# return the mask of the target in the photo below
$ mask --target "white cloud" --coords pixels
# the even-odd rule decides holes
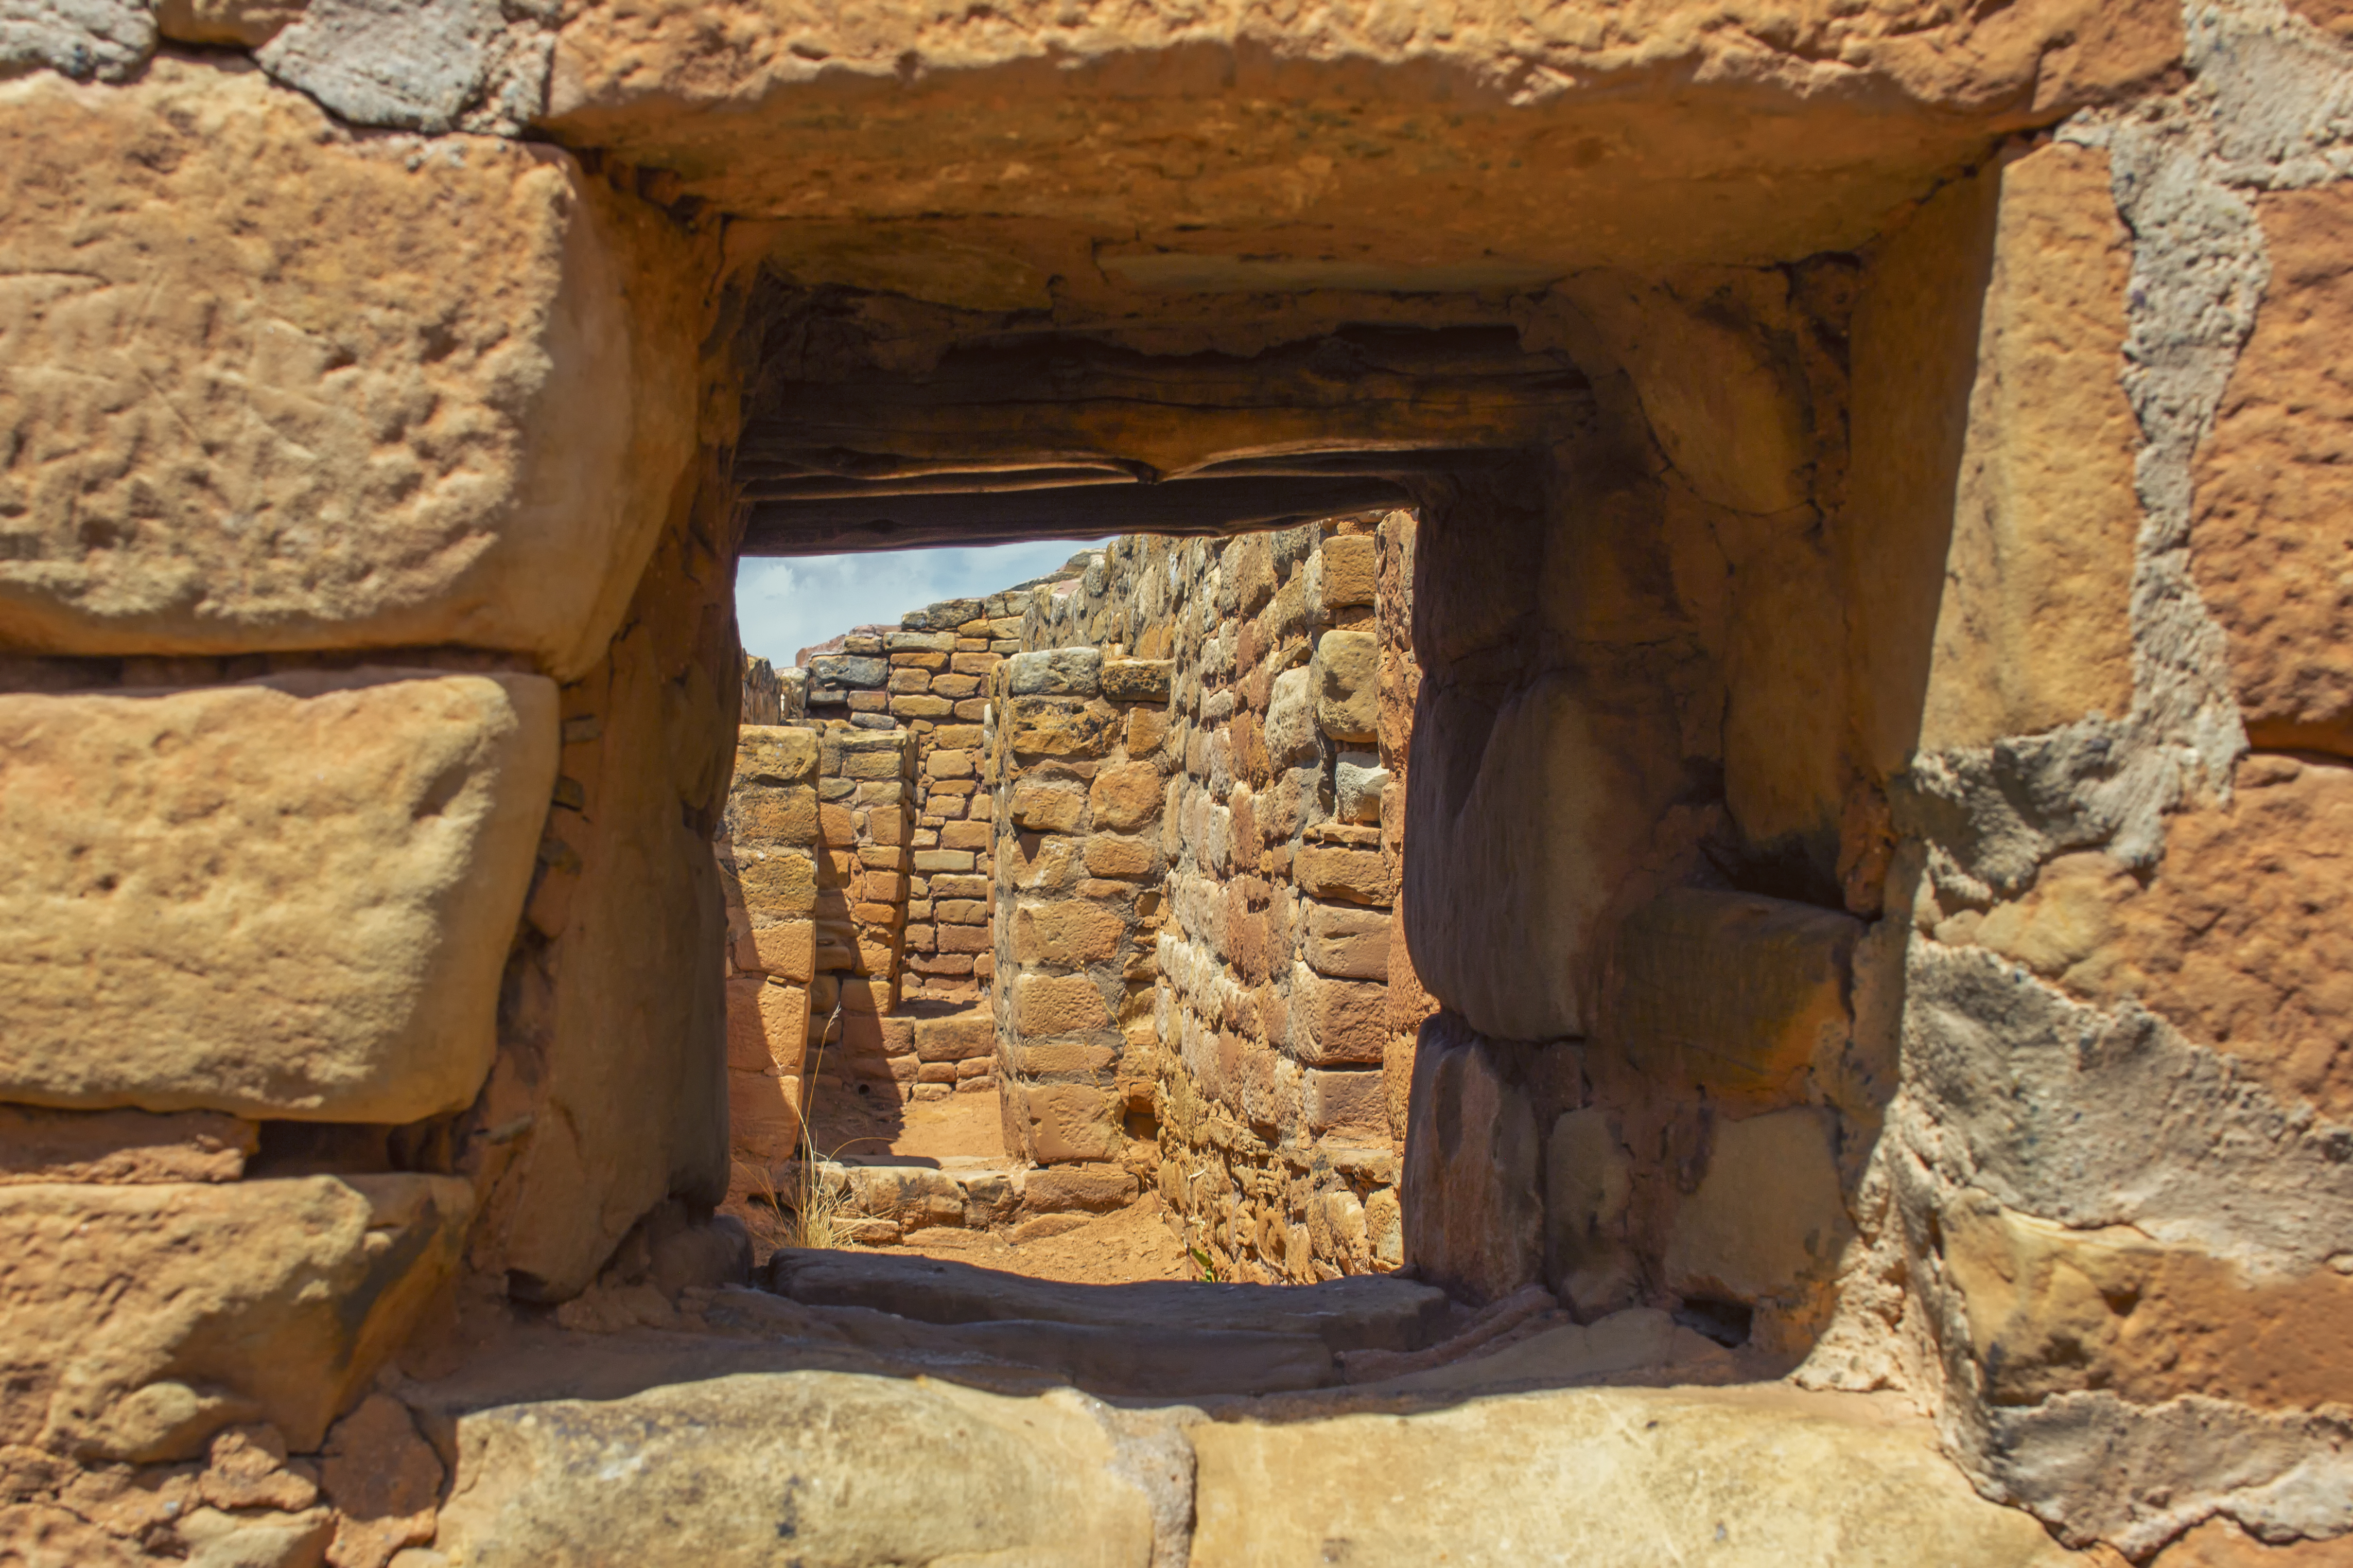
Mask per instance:
[[[736,602],[740,633],[745,650],[783,668],[793,663],[799,649],[824,642],[859,624],[897,623],[903,613],[948,597],[983,597],[1024,580],[1047,574],[1089,543],[1074,540],[971,548],[948,548],[820,556],[742,559],[737,567]]]

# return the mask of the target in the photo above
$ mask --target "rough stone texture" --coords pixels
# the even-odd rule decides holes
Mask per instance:
[[[7,0],[0,5],[0,77],[45,68],[77,80],[119,81],[136,71],[153,51],[157,33],[156,16],[150,6],[123,0]]]
[[[2131,258],[2130,236],[2116,213],[2106,156],[2084,147],[2050,145],[2001,169],[1968,426],[1951,516],[1952,534],[1920,742],[1925,749],[1984,745],[2000,737],[2052,729],[2095,710],[2121,719],[2133,703],[2129,594],[2141,509],[2133,483],[2138,428],[2119,381]]]
[[[269,1421],[296,1450],[316,1450],[339,1406],[403,1341],[427,1302],[455,1269],[472,1199],[466,1183],[451,1178],[388,1174],[244,1182],[227,1185],[22,1186],[0,1188],[0,1302],[10,1326],[1,1418],[6,1439],[95,1458],[167,1460],[198,1454],[213,1431],[235,1422]]]
[[[1329,1561],[1378,1564],[1504,1564],[1543,1558],[1620,1568],[1675,1560],[1773,1567],[1813,1562],[1904,1568],[1947,1563],[2008,1568],[2073,1562],[2026,1516],[1979,1500],[1937,1453],[1927,1424],[1877,1401],[1776,1391],[1581,1390],[1475,1401],[1458,1409],[1404,1416],[1353,1415],[1291,1424],[1216,1423],[1190,1430],[1199,1466],[1193,1561],[1205,1568]]]
[[[223,1110],[331,1121],[405,1122],[469,1104],[491,1064],[499,980],[522,904],[556,764],[556,700],[552,683],[534,675],[456,676],[366,669],[148,695],[0,696],[0,837],[11,863],[0,877],[0,999],[13,1023],[0,1049],[0,1093],[53,1106]]]
[[[259,1142],[256,1124],[217,1112],[194,1111],[160,1115],[124,1110],[86,1112],[0,1105],[0,1184],[70,1182],[75,1183],[235,1182]]]
[[[2347,652],[2353,605],[2342,578],[2353,482],[2346,478],[2347,444],[2353,426],[2353,396],[2337,345],[2353,320],[2353,192],[2337,185],[2264,194],[2256,205],[2271,265],[2253,333],[2236,363],[2211,437],[2200,453],[2191,549],[2198,592],[2228,635],[2231,673],[2252,739],[2263,745],[2353,752],[2353,655]]]
[[[552,42],[529,6],[516,6],[514,21],[496,0],[311,0],[297,17],[258,50],[257,58],[275,79],[309,94],[340,119],[353,124],[442,132],[459,128],[512,134],[543,109]]]
[[[1402,1188],[1408,1254],[1425,1274],[1482,1300],[1498,1299],[1535,1279],[1543,1258],[1540,1149],[1532,1109],[1497,1072],[1492,1047],[1442,1013],[1424,1026],[1417,1056]]]
[[[2343,911],[2353,894],[2353,868],[2341,847],[2353,826],[2353,770],[2323,760],[2259,755],[2241,764],[2233,799],[2173,817],[2165,861],[2145,883],[2105,854],[2087,853],[2056,858],[2019,901],[1957,916],[1938,928],[1941,936],[1968,941],[2013,958],[2079,996],[2108,1005],[2132,996],[2197,1041],[2227,1053],[2242,1070],[2284,1097],[2306,1101],[2332,1121],[2353,1120],[2353,1047],[2346,1034],[2353,1011]]]
[[[1144,1568],[1153,1561],[1153,1520],[1147,1494],[1118,1474],[1116,1443],[1090,1400],[1069,1393],[1017,1400],[937,1383],[806,1373],[728,1377],[650,1390],[626,1399],[512,1405],[460,1419],[455,1479],[435,1546],[471,1568],[522,1564],[585,1568],[615,1561],[744,1568],[775,1563],[780,1540],[811,1567],[890,1562],[1009,1562],[1090,1568]],[[709,1507],[714,1492],[742,1499],[742,1507]]]
[[[1827,1310],[1820,1293],[1831,1281],[1854,1233],[1841,1194],[1830,1116],[1811,1107],[1794,1107],[1768,1114],[1716,1125],[1705,1173],[1679,1213],[1663,1258],[1668,1285],[1686,1298],[1727,1299],[1756,1306],[1765,1301],[1778,1309],[1767,1319],[1771,1333],[1752,1335],[1759,1341],[1781,1337],[1772,1350],[1803,1350],[1811,1341],[1803,1331]]]
[[[332,1568],[383,1568],[401,1548],[430,1542],[444,1473],[440,1458],[417,1433],[407,1408],[387,1394],[371,1394],[330,1431],[321,1469],[321,1485],[338,1513],[328,1557]]]
[[[1440,21],[1352,2],[1303,21],[1230,2],[1184,15],[1039,15],[977,30],[945,16],[909,22],[860,6],[809,18],[759,16],[715,34],[686,0],[582,12],[562,29],[551,80],[549,125],[565,138],[614,147],[635,163],[695,170],[689,190],[728,209],[796,219],[788,262],[813,282],[866,282],[873,257],[901,290],[940,303],[998,310],[1046,305],[1050,275],[1068,288],[1466,289],[1543,281],[1582,268],[1781,259],[1852,247],[1879,228],[1888,210],[1976,150],[1989,120],[2029,111],[2040,121],[2158,74],[2180,56],[2181,19],[2171,5],[2042,0],[1981,17],[1909,0],[1864,13],[1815,14],[1772,0],[1747,0],[1724,14],[1662,3],[1587,26],[1545,21],[1504,5],[1461,5]],[[1021,176],[990,158],[939,165],[975,100],[995,103],[1000,134],[1023,148]],[[1121,62],[1164,56],[1202,62],[1133,92]],[[1261,81],[1265,117],[1236,123],[1218,83]],[[1757,115],[1757,94],[1807,92],[1804,114]],[[1545,85],[1465,103],[1467,84],[1519,79]],[[1069,264],[1092,237],[1108,242],[1097,272]],[[1169,162],[1158,150],[1179,143],[1220,149],[1215,157]],[[934,85],[917,99],[891,96],[908,77]],[[1529,140],[1559,154],[1508,162]],[[1321,133],[1329,114],[1351,127],[1342,143]]]
[[[16,456],[0,480],[0,636],[18,648],[75,653],[199,653],[449,643],[525,652],[567,679],[581,674],[609,639],[691,464],[696,436],[693,349],[702,333],[692,246],[666,218],[587,179],[565,154],[507,142],[463,138],[420,147],[344,136],[310,101],[254,74],[167,58],[123,89],[82,89],[44,75],[0,86],[0,437]]]
[[[1860,921],[1813,907],[1751,896],[1677,889],[1630,913],[1619,929],[1609,958],[1603,1031],[1638,1068],[1666,1082],[1698,1086],[1714,1100],[1761,1105],[1783,1100],[1819,1056],[1836,1053],[1852,1026],[1849,1006],[1852,954],[1863,929]]]

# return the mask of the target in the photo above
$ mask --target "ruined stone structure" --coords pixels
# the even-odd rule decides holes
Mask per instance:
[[[1187,1563],[1568,1560],[2308,1565],[2353,1536],[2353,1079],[2340,913],[2353,717],[2344,558],[2353,21],[2337,0],[1629,4],[896,9],[860,5],[0,0],[0,1560],[368,1565],[815,1561]],[[995,906],[992,1055],[1027,1147],[1206,1170],[1178,1207],[1232,1264],[1319,1284],[988,1299],[920,1272],[862,1284],[787,1257],[753,1290],[725,1226],[731,1099],[761,1094],[782,1137],[816,1019],[889,1019],[960,878]],[[742,740],[732,570],[742,554],[1154,534],[1034,617],[969,698],[881,659],[880,715],[901,668],[988,753],[967,794],[905,725],[824,727],[779,683],[775,740]],[[1420,1365],[1541,1288],[1571,1362]],[[1740,1344],[1753,1389],[1689,1387],[1676,1321]],[[994,879],[951,849],[944,799],[991,802]],[[1419,1280],[1378,1274],[1386,1192]],[[801,889],[764,913],[745,868]]]

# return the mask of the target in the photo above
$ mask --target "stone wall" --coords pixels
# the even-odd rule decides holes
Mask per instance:
[[[811,992],[818,974],[823,846],[820,831],[820,732],[811,729],[746,725],[739,729],[735,763],[718,851],[727,910],[727,1018],[730,1153],[735,1163],[763,1172],[798,1156],[802,1142],[812,1037]],[[828,973],[838,994],[839,978]]]
[[[1000,819],[1018,831],[999,848],[1000,972],[1015,978],[999,1004],[1008,1089],[1008,1120],[1037,1159],[1110,1159],[1136,1139],[1126,1157],[1157,1185],[1186,1240],[1221,1278],[1310,1279],[1402,1263],[1397,1164],[1382,1068],[1391,1038],[1389,979],[1398,846],[1384,835],[1385,754],[1401,751],[1410,721],[1395,704],[1384,736],[1381,552],[1407,549],[1414,520],[1402,512],[1210,542],[1123,538],[1067,593],[1035,593],[998,716]]]
[[[1113,511],[1408,452],[1413,539],[1409,670],[1387,589],[1403,543],[1377,534],[1382,760],[1411,834],[1292,822],[1309,859],[1367,865],[1396,883],[1381,1065],[1409,1261],[1473,1296],[1541,1279],[1596,1312],[1614,1300],[1667,1306],[1831,1389],[1900,1388],[1985,1496],[2015,1503],[2072,1544],[2189,1561],[2189,1532],[2240,1530],[2243,1555],[2306,1554],[2352,1529],[2343,1349],[2353,1212],[2337,851],[2352,741],[2338,568],[2348,158],[2343,7],[2321,0],[1830,7],[1754,0],[1607,15],[1338,4],[904,16],[859,5],[723,27],[693,5],[0,5],[0,1418],[9,1545],[53,1559],[380,1562],[428,1538],[454,1448],[436,1449],[400,1395],[554,1305],[648,1282],[655,1249],[724,1192],[729,1068],[722,827],[744,675],[730,623],[733,562],[753,549],[906,543],[849,482],[949,485],[961,510],[931,538],[1014,537],[1024,501],[989,476],[1114,479]],[[817,785],[851,818],[818,860],[811,1012],[872,1021],[866,1046],[894,1051],[923,769],[902,741]],[[1069,998],[1111,1065],[1071,1068],[1120,1159],[1133,1139],[1145,921],[1187,920],[1120,883],[1116,963],[1019,977]],[[1559,395],[1500,440],[1473,401],[1414,395],[1363,359],[1367,330],[1521,355],[1510,375]],[[1106,828],[1247,913],[1267,873]],[[1234,1266],[1296,1257],[1292,1189],[1244,1161],[1261,1233]],[[1084,637],[1103,660],[1176,660],[1134,628]],[[836,388],[904,441],[839,441]],[[980,119],[1021,157],[944,158]],[[1281,407],[1236,401],[1278,357]]]

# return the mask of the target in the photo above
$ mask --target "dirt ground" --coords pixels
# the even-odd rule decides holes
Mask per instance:
[[[1169,1230],[1164,1205],[1155,1193],[1125,1208],[1103,1215],[1048,1215],[1016,1227],[1011,1234],[934,1227],[916,1231],[894,1247],[849,1249],[915,1253],[1046,1279],[1076,1283],[1107,1283],[1198,1278],[1198,1271]]]
[[[813,1098],[812,1142],[826,1157],[897,1154],[916,1158],[976,1157],[1000,1159],[1005,1156],[997,1093],[956,1093],[942,1100],[897,1106],[885,1095],[858,1095],[854,1091],[822,1090]]]

